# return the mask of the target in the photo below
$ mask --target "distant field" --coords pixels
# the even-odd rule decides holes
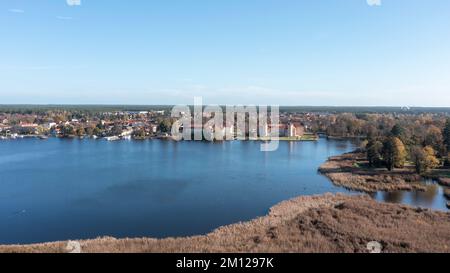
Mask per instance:
[[[54,111],[59,110],[73,111],[94,112],[92,113],[100,112],[123,111],[148,111],[153,110],[157,111],[164,110],[170,110],[173,106],[165,105],[0,105],[0,112],[23,113]]]

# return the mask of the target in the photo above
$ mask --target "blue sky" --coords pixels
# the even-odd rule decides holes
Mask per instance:
[[[0,103],[73,104],[193,104],[193,96],[203,96],[204,103],[237,104],[325,105],[450,106],[450,0],[381,0],[381,6],[371,6],[364,0],[168,0],[161,1],[137,0],[81,0],[81,5],[68,5],[65,0],[1,0],[0,5]]]

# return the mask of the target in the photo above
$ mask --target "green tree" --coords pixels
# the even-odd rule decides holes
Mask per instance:
[[[373,167],[375,166],[379,166],[379,165],[382,160],[383,145],[384,144],[379,141],[375,140],[369,140],[368,144],[367,145],[367,156],[369,163],[369,165]]]
[[[93,131],[93,135],[98,136],[100,136],[102,134],[102,130],[100,128],[96,127],[94,127]]]
[[[146,137],[146,133],[144,129],[142,128],[140,128],[138,129],[133,132],[133,136],[136,138],[144,138]]]
[[[63,137],[67,137],[72,136],[75,134],[75,130],[74,130],[73,126],[69,125],[65,125],[65,127],[64,125],[61,131],[63,136]]]
[[[445,166],[446,167],[450,167],[450,152],[448,152],[444,162]]]
[[[411,155],[411,159],[414,163],[416,172],[419,174],[421,174],[426,171],[425,170],[424,164],[426,156],[424,152],[422,147],[418,146],[416,146],[412,148],[410,153]]]
[[[404,135],[406,131],[404,127],[399,124],[397,124],[392,128],[391,133],[394,137],[398,137],[400,138]]]
[[[448,119],[447,119],[445,127],[443,131],[443,140],[447,151],[450,152],[450,118]]]
[[[391,135],[398,138],[404,143],[406,143],[407,139],[407,135],[405,127],[399,124],[395,124],[391,130]]]
[[[123,125],[121,125],[117,123],[116,123],[113,127],[111,131],[111,134],[115,136],[117,136],[121,135],[123,131],[122,126]]]
[[[165,133],[169,133],[171,130],[172,124],[170,120],[169,119],[165,119],[163,120],[159,123],[159,124],[158,128],[160,132]]]

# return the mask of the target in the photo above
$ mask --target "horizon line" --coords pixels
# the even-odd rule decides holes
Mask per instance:
[[[193,106],[193,104],[132,104],[124,103],[126,104],[106,103],[77,103],[73,104],[67,103],[1,103],[0,106],[142,106],[146,107],[153,106],[165,106],[169,107],[171,106],[182,105]],[[276,106],[283,107],[314,107],[321,108],[319,107],[340,108],[347,108],[351,107],[356,108],[400,108],[404,109],[421,108],[450,108],[450,106],[398,106],[388,105],[278,105]],[[202,105],[214,105],[225,106],[229,105],[236,106],[242,105],[244,106],[248,105],[261,106],[272,106],[269,104],[226,104],[206,103]]]

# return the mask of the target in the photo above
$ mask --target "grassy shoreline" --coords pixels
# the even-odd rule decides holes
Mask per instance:
[[[105,252],[121,253],[125,252],[190,253],[221,252],[266,252],[270,253],[289,252],[320,252],[341,253],[367,252],[367,242],[376,241],[382,244],[384,252],[450,252],[450,213],[415,208],[397,204],[378,203],[366,195],[354,196],[325,194],[317,196],[305,196],[282,202],[272,207],[267,215],[250,221],[221,227],[206,235],[189,237],[157,239],[152,238],[118,239],[107,237],[79,241],[82,252],[94,253]],[[67,252],[67,241],[40,244],[0,246],[0,252],[55,253]]]
[[[379,191],[393,192],[394,191],[424,191],[425,187],[421,182],[423,178],[415,172],[412,167],[390,171],[380,168],[373,168],[365,167],[368,163],[363,153],[353,152],[337,156],[331,157],[323,164],[319,167],[319,171],[331,180],[333,184],[352,190],[368,193],[373,193]]]

